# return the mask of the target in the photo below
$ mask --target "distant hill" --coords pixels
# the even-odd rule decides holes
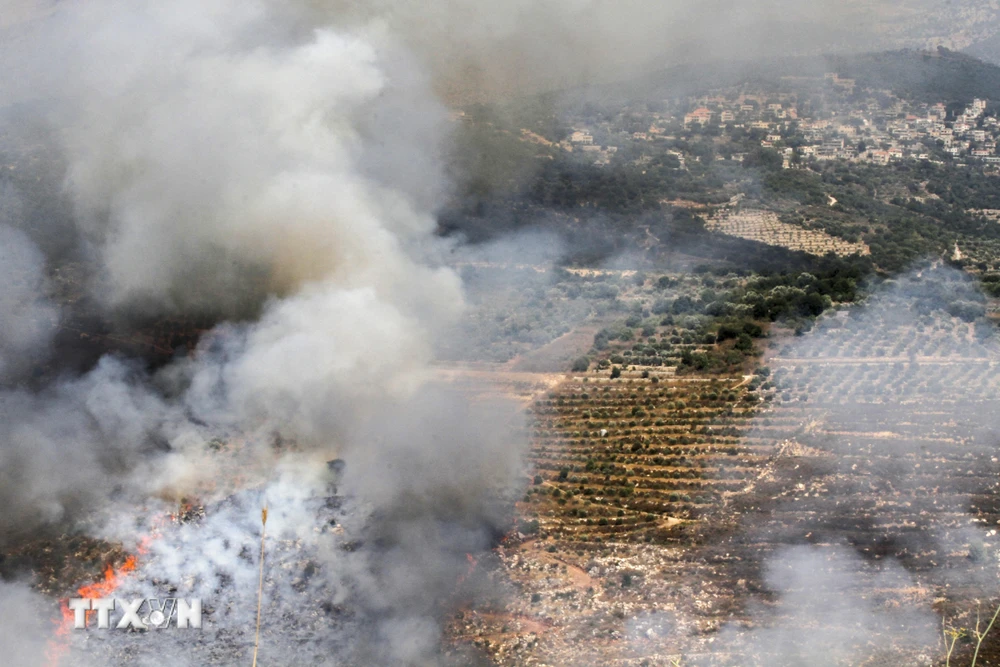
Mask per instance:
[[[844,77],[856,79],[861,86],[890,89],[899,96],[917,101],[930,102],[944,101],[966,103],[977,97],[1000,101],[1000,67],[965,54],[941,48],[934,52],[908,50],[871,54],[828,58],[829,68]]]
[[[990,63],[1000,65],[1000,32],[984,40],[974,44],[964,49],[964,53]]]
[[[903,50],[851,55],[798,57],[750,62],[724,62],[687,65],[669,68],[629,81],[574,91],[568,97],[578,100],[599,103],[626,100],[650,102],[696,94],[709,90],[730,87],[746,82],[776,89],[788,83],[781,80],[786,77],[819,77],[828,72],[835,72],[844,78],[856,79],[859,86],[890,90],[901,97],[922,102],[944,102],[965,103],[977,97],[1000,101],[1000,67],[966,54],[941,48],[934,51]]]

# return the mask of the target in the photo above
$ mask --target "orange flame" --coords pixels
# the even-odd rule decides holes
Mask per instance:
[[[461,586],[474,572],[478,564],[478,560],[470,553],[466,553],[466,558],[469,564],[467,571],[461,575],[456,582],[456,586]]]
[[[107,598],[118,588],[126,576],[135,571],[138,565],[138,556],[129,554],[123,564],[116,569],[109,563],[104,570],[103,579],[92,584],[84,585],[77,589],[77,597],[88,599]],[[68,608],[68,599],[60,599],[61,618],[54,619],[56,630],[45,651],[46,667],[57,667],[69,651],[69,636],[74,624],[74,612]],[[163,522],[162,517],[154,521],[154,528],[151,534],[141,537],[136,549],[138,555],[146,555],[149,551],[149,546],[155,538],[159,536],[159,528]],[[87,611],[87,622],[90,623],[92,611]]]

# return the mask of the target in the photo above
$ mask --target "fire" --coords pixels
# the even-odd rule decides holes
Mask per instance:
[[[108,597],[120,584],[123,577],[127,574],[134,571],[137,565],[137,557],[134,555],[129,555],[123,564],[116,570],[110,564],[106,567],[103,580],[93,584],[81,587],[77,591],[78,597],[85,598],[99,598]]]
[[[478,560],[470,553],[466,553],[466,558],[469,566],[466,572],[461,575],[456,582],[456,586],[461,586],[474,572],[478,565]]]
[[[116,569],[109,563],[104,572],[103,579],[95,583],[83,586],[77,589],[77,596],[81,598],[105,598],[118,588],[125,576],[136,569],[138,562],[136,555],[128,555],[123,564]],[[68,608],[68,599],[61,599],[60,604],[61,617],[55,620],[56,626],[55,635],[48,645],[45,652],[47,667],[58,667],[61,661],[69,653],[69,635],[74,622],[74,612]]]
[[[138,556],[130,553],[121,565],[116,568],[109,564],[105,568],[102,579],[94,583],[82,586],[77,589],[77,597],[93,599],[109,597],[121,584],[126,576],[135,571],[138,565]],[[68,608],[68,599],[61,599],[60,604],[61,617],[53,620],[56,625],[55,635],[48,645],[45,652],[47,667],[59,667],[62,660],[69,652],[69,636],[74,623],[74,612]],[[149,551],[149,546],[159,534],[159,528],[164,519],[162,517],[154,521],[154,528],[151,534],[142,537],[136,548],[138,555],[146,555]],[[88,624],[94,611],[88,611]],[[171,515],[171,520],[177,520]]]

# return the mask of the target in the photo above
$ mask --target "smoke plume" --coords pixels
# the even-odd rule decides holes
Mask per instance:
[[[210,601],[213,633],[178,653],[193,664],[242,660],[249,654],[260,506],[273,509],[269,533],[276,547],[265,591],[276,612],[263,627],[275,662],[306,645],[317,654],[364,664],[432,664],[440,659],[439,635],[453,594],[466,579],[467,557],[488,548],[506,521],[504,500],[517,483],[522,439],[519,418],[509,406],[468,401],[431,380],[434,341],[460,316],[463,298],[459,277],[430,258],[441,256],[434,215],[450,188],[443,166],[449,129],[441,92],[454,98],[566,85],[641,66],[655,56],[711,47],[718,57],[759,53],[777,44],[806,44],[821,29],[829,34],[835,4],[794,2],[714,3],[726,12],[679,2],[327,2],[184,0],[168,3],[95,0],[60,4],[34,21],[5,27],[0,95],[45,124],[59,157],[57,172],[80,240],[75,254],[97,267],[84,289],[108,314],[207,314],[226,320],[204,336],[196,353],[152,372],[141,362],[109,356],[84,376],[61,376],[39,390],[7,382],[0,396],[1,543],[43,527],[83,520],[91,533],[132,542],[163,512],[185,497],[205,500],[208,516],[154,542],[142,585],[152,594],[164,582]],[[59,311],[45,299],[45,250],[0,227],[0,372],[43,351]],[[92,642],[87,652],[159,662],[174,639],[164,633],[138,645],[121,636]],[[326,617],[304,623],[291,600],[324,601]],[[347,464],[341,480],[329,480],[322,464],[337,457]]]
[[[4,89],[35,106],[50,125],[65,165],[64,186],[82,242],[79,253],[99,267],[86,289],[108,313],[232,316],[204,337],[195,353],[151,373],[140,363],[109,355],[83,377],[59,377],[41,390],[10,386],[0,394],[3,430],[0,541],[8,542],[48,526],[73,526],[137,549],[137,540],[182,499],[205,502],[207,519],[163,536],[134,586],[162,596],[162,581],[207,601],[213,630],[181,653],[198,665],[206,645],[225,652],[223,662],[245,659],[250,648],[240,634],[254,616],[260,507],[271,508],[272,564],[265,589],[274,614],[264,621],[265,656],[284,661],[295,641],[282,635],[312,628],[308,651],[362,664],[425,664],[438,660],[442,622],[468,568],[467,556],[488,549],[507,524],[507,495],[519,473],[522,436],[517,412],[493,401],[475,403],[434,381],[429,366],[435,341],[461,313],[463,297],[458,275],[436,264],[435,213],[447,187],[441,165],[447,117],[424,73],[384,21],[305,23],[296,7],[212,0],[160,6],[104,1],[66,6],[30,28],[32,38],[19,53],[32,81],[5,68]],[[3,355],[27,356],[29,344],[44,346],[44,322],[56,313],[44,300],[44,259],[20,233],[4,231],[2,267],[14,278],[3,294]],[[82,650],[97,656],[151,660],[175,640],[165,635],[138,646],[103,637]],[[313,614],[323,606],[349,610],[311,625],[289,613],[301,607]],[[347,466],[335,481],[325,462],[336,457]]]

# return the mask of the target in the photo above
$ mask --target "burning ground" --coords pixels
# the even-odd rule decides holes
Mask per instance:
[[[570,378],[532,405],[534,470],[525,475],[526,416],[495,388],[444,383],[434,361],[464,320],[468,285],[445,262],[459,243],[439,237],[437,215],[452,186],[444,163],[451,129],[439,92],[468,71],[473,82],[458,96],[525,85],[575,80],[583,62],[636,61],[663,39],[656,26],[692,18],[686,3],[658,3],[639,40],[589,3],[447,3],[444,18],[419,3],[177,2],[167,5],[97,0],[60,7],[4,40],[0,90],[13,104],[4,110],[5,185],[0,194],[0,547],[3,551],[0,643],[18,665],[66,662],[229,664],[250,659],[258,590],[262,591],[261,660],[274,664],[474,664],[478,661],[573,663],[656,660],[726,661],[744,651],[791,661],[851,661],[877,647],[925,655],[928,590],[960,610],[993,579],[991,535],[965,521],[970,493],[982,520],[993,521],[984,421],[970,439],[966,415],[988,406],[961,398],[937,413],[920,401],[939,400],[913,365],[934,365],[935,349],[875,358],[876,372],[902,373],[914,395],[875,386],[875,397],[851,395],[844,414],[813,405],[763,376],[679,377],[659,365],[615,379],[603,371]],[[116,597],[199,597],[205,602],[204,632],[68,632],[58,598],[112,594]],[[990,359],[996,345],[976,327],[979,297],[966,292],[929,308],[931,337],[965,342],[976,359]],[[828,632],[803,648],[799,623],[825,624],[813,602],[816,593],[846,626],[865,613],[871,624]],[[892,304],[908,302],[912,280],[864,312],[908,323]],[[794,371],[816,355],[794,349],[771,364]],[[566,34],[566,11],[594,38],[595,50]],[[850,501],[840,514],[814,508],[824,491]],[[955,358],[958,388],[973,390],[970,358]],[[833,5],[793,13],[815,30]],[[493,351],[498,359],[525,352],[527,337]],[[499,303],[478,294],[476,328]],[[668,334],[693,355],[703,349],[677,329]],[[903,425],[933,425],[932,434],[915,441]],[[268,514],[263,583],[257,546]],[[750,8],[720,34],[743,34]],[[570,304],[568,319],[590,318],[590,305]],[[924,283],[951,285],[955,277],[928,273]],[[521,359],[513,367],[546,367],[546,359]],[[860,313],[860,332],[880,331]],[[527,284],[541,300],[549,284]],[[785,13],[767,2],[767,21]]]
[[[38,170],[65,206],[49,216],[22,204],[24,193],[4,191],[3,293],[0,494],[5,510],[0,529],[5,575],[16,579],[37,571],[39,589],[67,598],[94,582],[102,593],[203,596],[211,630],[198,636],[59,634],[48,647],[50,663],[88,655],[111,661],[158,662],[167,651],[192,665],[247,660],[256,605],[261,508],[270,509],[271,562],[265,582],[264,659],[417,665],[438,660],[442,615],[457,594],[476,585],[467,560],[491,546],[510,519],[509,494],[520,476],[521,419],[499,399],[478,401],[433,382],[432,340],[461,313],[463,297],[458,275],[438,263],[433,208],[446,183],[437,153],[447,119],[423,75],[380,25],[312,25],[302,14],[263,3],[198,2],[166,8],[99,2],[63,8],[33,27],[32,43],[19,43],[28,70],[4,67],[4,89],[32,110],[50,153],[30,148],[34,135],[13,122],[5,143],[15,154],[54,157]],[[48,638],[18,631],[18,664],[40,664]],[[10,605],[25,606],[26,588],[11,586]],[[342,480],[329,479],[328,460],[345,465]],[[32,600],[45,608],[63,625],[57,605]],[[66,350],[59,342],[84,339]]]

